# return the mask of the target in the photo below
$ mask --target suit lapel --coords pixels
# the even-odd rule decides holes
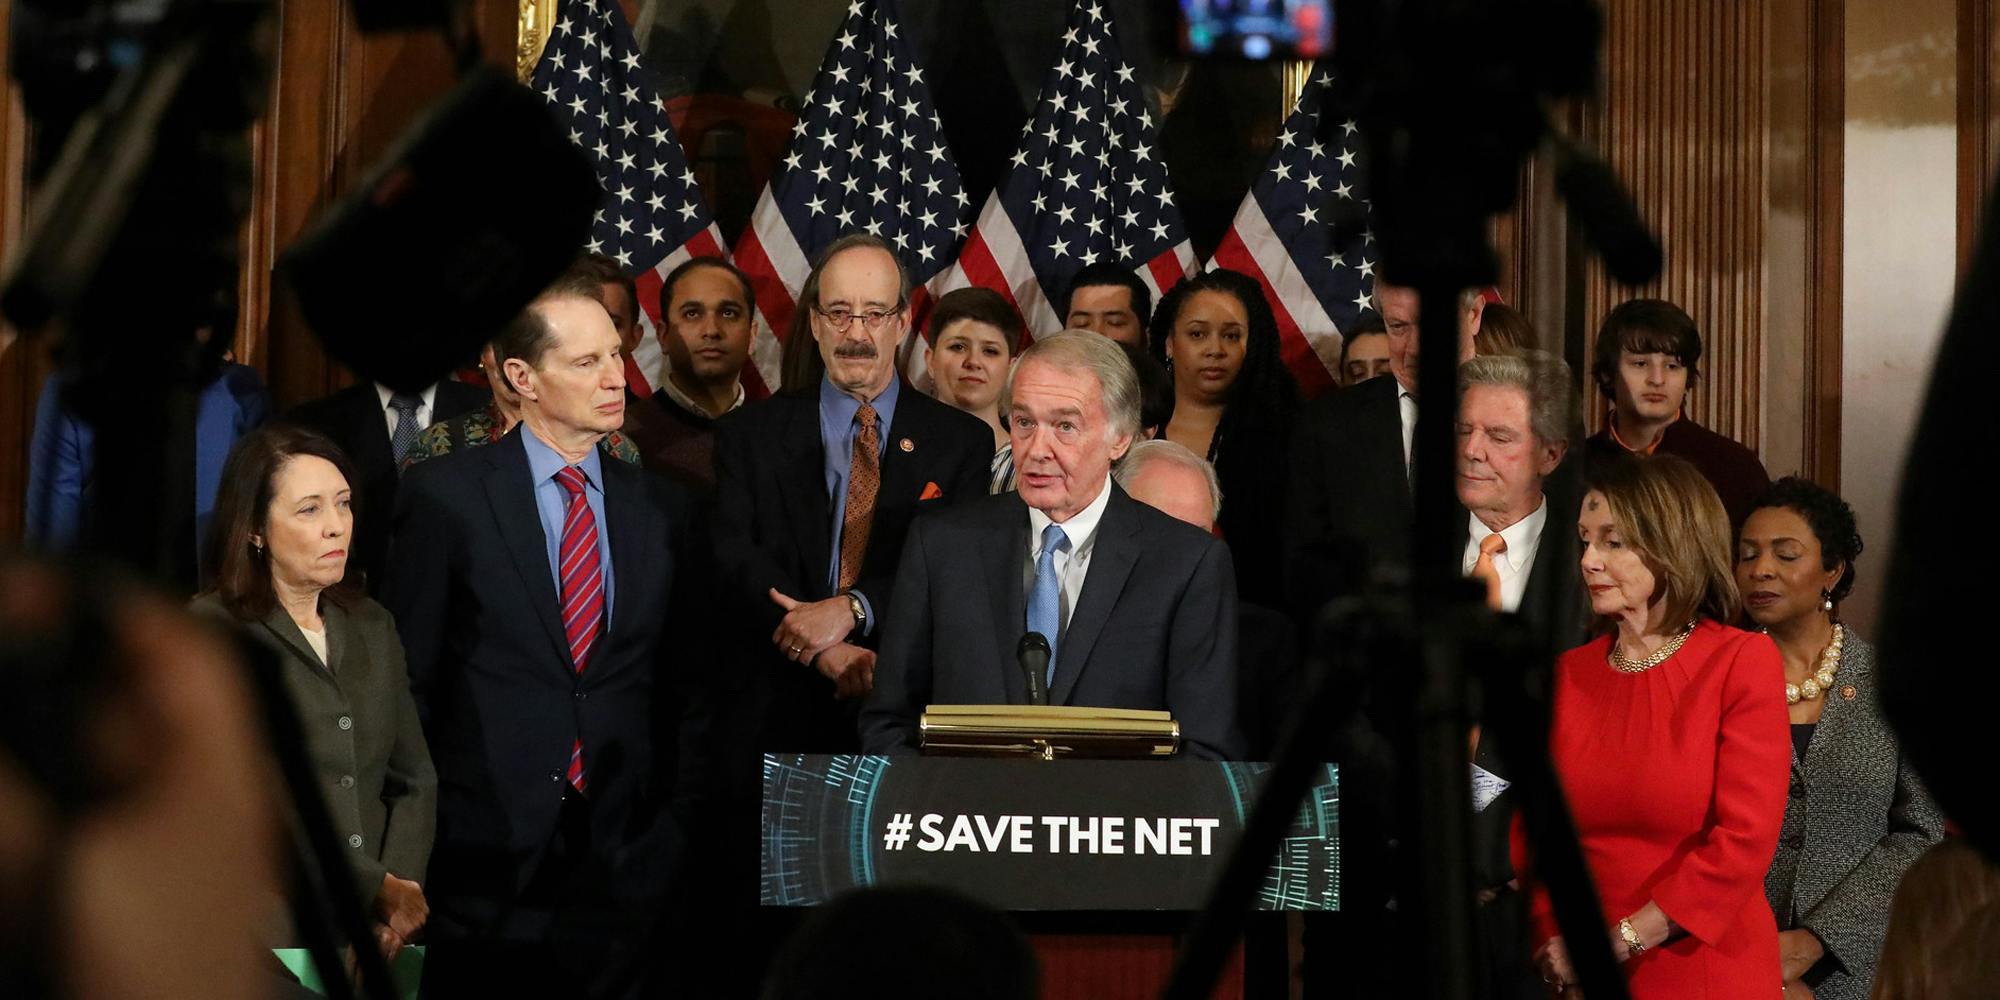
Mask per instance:
[[[378,392],[372,382],[364,382],[357,385],[349,415],[353,429],[351,440],[357,441],[358,453],[352,457],[357,467],[366,475],[394,474],[396,459],[391,453],[387,418],[380,403]]]
[[[295,657],[308,664],[317,672],[323,675],[331,675],[328,664],[323,664],[302,632],[285,608],[278,606],[259,624],[290,651]],[[329,647],[328,662],[333,662],[333,628],[329,617],[322,622],[327,634]]]
[[[517,438],[525,429],[519,425],[497,444],[479,450],[490,463],[483,483],[496,526],[513,561],[535,611],[564,667],[568,667],[569,649],[559,617],[559,606],[531,477],[522,443]]]
[[[920,456],[927,456],[928,435],[931,425],[925,418],[924,405],[929,400],[905,382],[899,389],[899,399],[894,420],[886,429],[882,440],[881,485],[877,502],[877,511],[891,502],[914,503],[922,491],[918,469]],[[903,446],[906,441],[910,446],[907,451]]]
[[[830,528],[831,512],[824,477],[824,450],[821,442],[816,393],[776,396],[787,401],[791,411],[784,420],[777,478],[797,550],[803,565],[803,581],[807,594],[790,595],[803,600],[827,597],[826,576],[832,558]]]
[[[1133,501],[1114,483],[1108,487],[1112,492],[1096,534],[1083,590],[1057,652],[1056,672],[1050,698],[1051,704],[1066,704],[1109,618],[1140,552],[1136,539],[1140,528]]]
[[[1014,663],[1019,640],[1025,631],[1025,600],[1024,585],[1029,539],[1026,505],[1019,500],[1018,494],[1008,494],[1014,500],[1001,506],[1006,515],[995,520],[985,557],[987,597],[985,605],[994,616],[993,628],[1002,670],[1001,684],[1009,692],[1009,703],[1025,703],[1025,682],[1008,665]]]
[[[346,611],[331,601],[324,601],[321,606],[327,647],[326,668],[336,677],[340,676],[351,644],[349,640],[349,618]]]
[[[1396,487],[1394,491],[1397,507],[1406,521],[1413,516],[1414,508],[1410,490],[1409,467],[1403,452],[1400,398],[1402,389],[1393,376],[1385,376],[1371,381],[1383,384],[1374,403],[1369,409],[1376,415],[1370,422],[1374,428],[1369,435],[1373,457],[1371,464],[1393,474]],[[1345,474],[1347,470],[1333,470],[1338,474]]]

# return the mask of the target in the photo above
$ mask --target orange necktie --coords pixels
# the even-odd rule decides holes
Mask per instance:
[[[1487,535],[1479,544],[1479,555],[1471,572],[1470,577],[1483,581],[1486,585],[1488,606],[1494,610],[1502,610],[1502,585],[1494,560],[1495,555],[1506,551],[1506,541],[1499,533]]]
[[[873,514],[879,490],[879,450],[878,415],[871,405],[863,403],[856,414],[861,429],[854,439],[842,531],[838,591],[849,590],[858,578],[869,539]]]

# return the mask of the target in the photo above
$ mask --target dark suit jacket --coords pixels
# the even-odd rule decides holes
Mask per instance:
[[[783,659],[769,641],[784,614],[766,593],[772,588],[800,600],[828,599],[832,507],[826,486],[819,423],[818,383],[803,390],[786,392],[736,411],[716,421],[716,553],[734,615],[732,630],[741,641],[741,662],[752,665],[744,707],[757,729],[755,750],[851,752],[856,740],[852,707],[835,701],[833,684],[811,668]],[[894,617],[894,587],[906,531],[919,511],[987,495],[993,436],[984,422],[921,394],[906,383],[901,387],[892,424],[882,429],[883,449],[880,487],[867,549],[854,590],[863,594],[877,617],[867,637],[857,631],[849,640],[873,649]]]
[[[1321,397],[1304,409],[1294,434],[1286,512],[1286,532],[1291,544],[1286,565],[1288,603],[1301,622],[1308,622],[1331,597],[1360,588],[1376,567],[1407,564],[1410,528],[1414,512],[1402,446],[1398,382],[1385,375]]]
[[[1179,721],[1186,750],[1197,758],[1240,759],[1244,744],[1237,723],[1237,603],[1231,559],[1222,541],[1130,498],[1115,484],[1099,525],[1083,590],[1060,641],[1049,704],[1167,710]],[[896,601],[861,721],[864,749],[871,753],[908,752],[916,747],[918,717],[929,704],[1024,704],[1027,686],[1016,660],[1016,645],[1025,631],[1026,561],[1030,543],[1028,510],[1017,492],[985,497],[912,524],[900,572]]]
[[[1887,927],[1890,901],[1906,869],[1923,851],[1943,837],[1944,816],[1917,774],[1880,708],[1874,648],[1849,630],[1835,677],[1804,759],[1794,753],[1791,764],[1791,790],[1776,855],[1764,883],[1780,929],[1808,928],[1823,941],[1827,954],[1808,980],[1817,978],[1814,995],[1832,1000],[1866,1000]]]
[[[360,900],[371,910],[386,873],[423,884],[433,843],[438,782],[410,692],[402,648],[393,619],[380,604],[363,597],[344,608],[328,599],[321,603],[328,655],[324,664],[286,610],[280,606],[259,622],[241,622],[211,593],[196,599],[192,608],[200,614],[242,628],[279,655],[284,684],[298,713],[307,751],[339,840],[348,845],[347,859],[355,875]]]
[[[356,517],[347,573],[349,583],[365,580],[369,594],[380,596],[383,561],[389,545],[396,499],[400,458],[391,453],[391,439],[375,383],[364,380],[321,399],[296,406],[285,419],[312,428],[332,439],[348,455],[358,481],[352,484]],[[491,396],[486,389],[446,379],[437,384],[430,415],[432,424],[486,407]]]
[[[399,498],[393,556],[385,575],[382,600],[395,613],[407,652],[410,681],[440,779],[437,847],[431,865],[433,907],[475,927],[523,889],[556,828],[572,741],[581,738],[588,774],[593,846],[627,891],[639,895],[659,889],[672,823],[658,821],[678,765],[673,734],[656,731],[675,713],[660,703],[681,694],[679,675],[701,667],[679,647],[664,649],[663,637],[690,633],[680,619],[689,610],[670,596],[688,544],[688,502],[679,488],[623,461],[602,461],[604,502],[614,581],[608,628],[581,677],[572,668],[521,436],[523,425],[492,446],[452,453],[410,467]]]

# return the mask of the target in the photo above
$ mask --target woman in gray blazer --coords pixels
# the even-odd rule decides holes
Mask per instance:
[[[433,841],[437,780],[409,688],[403,650],[391,615],[375,601],[341,588],[354,523],[348,460],[330,440],[310,430],[273,424],[244,436],[228,458],[208,541],[211,578],[195,609],[243,627],[278,653],[286,686],[294,700],[322,793],[358,881],[359,896],[375,918],[377,943],[390,958],[423,926],[429,912],[421,885]]]
[[[1942,835],[1943,816],[1902,753],[1878,702],[1873,647],[1838,623],[1834,608],[1853,586],[1853,562],[1862,547],[1852,510],[1840,497],[1807,480],[1786,477],[1762,495],[1740,531],[1736,575],[1748,615],[1774,638],[1783,655],[1793,742],[1790,794],[1776,855],[1766,879],[1767,896],[1778,921],[1787,999],[1866,1000],[1885,932],[1890,900],[1907,866]]]

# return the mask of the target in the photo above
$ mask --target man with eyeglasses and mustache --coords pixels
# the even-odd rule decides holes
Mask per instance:
[[[715,538],[721,573],[731,601],[742,617],[742,639],[762,648],[738,701],[756,752],[851,752],[857,747],[856,708],[872,682],[876,643],[888,608],[906,529],[918,512],[986,493],[993,434],[983,422],[912,389],[897,376],[897,349],[910,328],[910,278],[888,243],[871,235],[853,234],[828,245],[801,292],[798,308],[810,310],[810,328],[825,369],[817,384],[790,387],[765,401],[743,407],[716,422],[717,506]]]

